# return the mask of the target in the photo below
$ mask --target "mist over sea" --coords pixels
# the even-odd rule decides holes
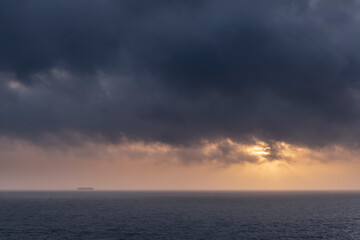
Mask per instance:
[[[23,239],[358,239],[360,239],[360,192],[109,192],[103,191],[81,192],[14,192],[0,192],[0,240]]]

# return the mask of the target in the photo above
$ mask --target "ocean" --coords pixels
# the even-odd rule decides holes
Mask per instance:
[[[201,239],[205,240],[214,239],[360,239],[360,192],[143,192],[99,191],[84,192],[78,191],[44,191],[38,192],[32,191],[26,192],[16,191],[6,192],[2,191],[0,195],[0,240],[23,239],[77,239],[149,239]]]

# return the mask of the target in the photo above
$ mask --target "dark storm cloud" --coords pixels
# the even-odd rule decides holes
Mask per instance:
[[[189,145],[206,139],[211,141],[228,137],[237,141],[250,141],[255,137],[269,143],[281,141],[308,146],[322,146],[330,144],[358,144],[360,139],[359,112],[360,50],[360,13],[358,1],[295,1],[288,0],[266,1],[255,0],[237,1],[91,1],[54,1],[1,1],[0,6],[0,69],[2,73],[0,84],[0,133],[4,135],[33,140],[51,136],[63,137],[67,141],[75,135],[105,141],[117,141],[124,138],[135,140],[158,141],[172,144]],[[278,156],[275,151],[271,156]]]

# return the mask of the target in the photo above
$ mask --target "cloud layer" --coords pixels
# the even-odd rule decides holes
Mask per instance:
[[[36,0],[19,3],[8,1],[0,2],[0,135],[43,143],[52,137],[70,142],[84,138],[105,142],[117,142],[125,139],[148,142],[157,142],[178,146],[193,146],[205,140],[211,142],[229,138],[238,143],[254,143],[254,137],[275,146],[276,141],[310,147],[320,147],[331,145],[355,146],[360,142],[359,109],[360,54],[359,50],[360,35],[359,2],[327,0],[311,1],[284,0],[270,1],[263,0],[221,1],[110,1],[83,0],[75,1],[51,0]]]

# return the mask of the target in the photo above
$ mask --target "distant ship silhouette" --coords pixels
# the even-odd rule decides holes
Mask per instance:
[[[91,187],[78,187],[77,190],[80,191],[90,191],[95,190]]]

